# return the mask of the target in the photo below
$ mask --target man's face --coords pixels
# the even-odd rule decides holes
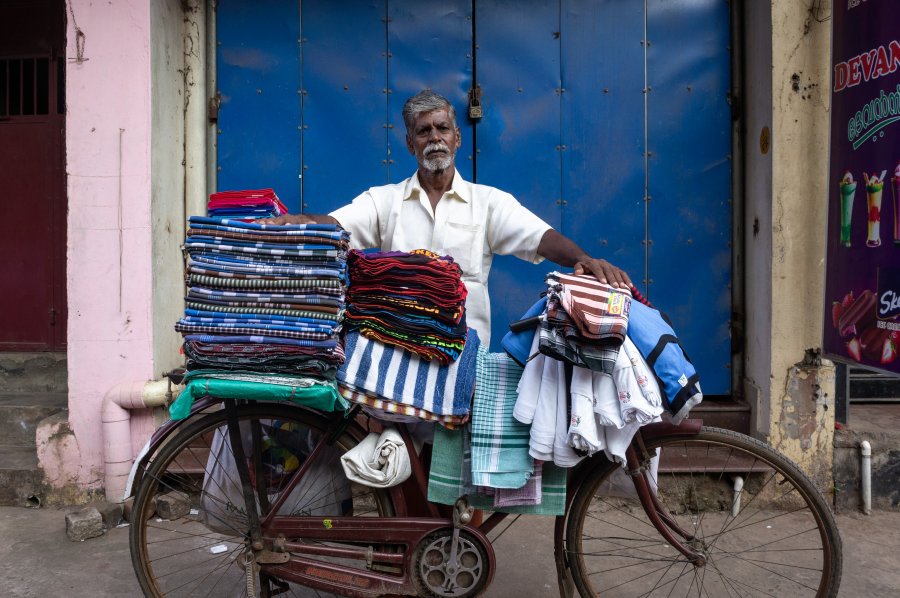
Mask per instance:
[[[410,131],[408,131],[406,139],[409,152],[416,157],[420,169],[433,173],[438,173],[454,167],[455,154],[461,144],[460,130],[453,125],[447,109],[440,109],[419,115]]]

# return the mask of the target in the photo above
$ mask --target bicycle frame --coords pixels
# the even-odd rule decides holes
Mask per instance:
[[[281,580],[349,596],[416,595],[416,585],[412,576],[412,563],[417,548],[431,533],[452,531],[455,522],[448,516],[441,516],[438,505],[427,502],[427,474],[405,426],[401,424],[397,427],[407,446],[413,471],[410,481],[388,490],[396,511],[395,517],[301,517],[277,515],[279,509],[324,448],[346,432],[360,441],[366,432],[354,421],[359,409],[357,405],[347,414],[334,416],[329,434],[323,434],[310,454],[290,479],[264,518],[251,517],[250,546],[262,578],[271,580],[275,586]],[[705,557],[691,546],[693,536],[679,527],[662,509],[653,493],[646,471],[650,456],[643,443],[659,437],[688,437],[699,434],[702,420],[686,420],[677,426],[664,422],[649,424],[640,429],[626,452],[628,472],[633,480],[638,498],[650,521],[664,539],[695,565],[704,565]],[[554,533],[554,552],[560,596],[572,595],[565,548],[565,523],[574,498],[588,474],[599,464],[591,458],[570,473],[564,514],[556,518]],[[478,526],[459,526],[479,540],[487,550],[490,583],[496,562],[487,534],[506,518],[507,513],[494,513]],[[178,428],[181,422],[169,422],[152,437],[145,455],[134,466],[138,474],[143,471],[149,460]],[[267,498],[255,496],[252,481],[250,454],[236,460],[247,504],[267,504]],[[229,433],[236,453],[243,453],[233,401],[224,401],[229,423]],[[224,402],[211,398],[198,401],[192,410],[192,415]],[[325,561],[321,558],[353,560],[366,563],[364,568]]]

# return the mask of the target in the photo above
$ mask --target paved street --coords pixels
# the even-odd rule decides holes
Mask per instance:
[[[128,527],[112,529],[104,536],[79,543],[70,542],[65,535],[65,510],[46,509],[34,510],[0,506],[0,596],[16,598],[60,597],[83,598],[138,596],[139,592],[132,570],[128,546]],[[876,512],[868,517],[858,514],[844,514],[837,517],[844,544],[844,564],[841,596],[852,598],[871,596],[891,596],[900,594],[900,512]],[[498,570],[487,596],[494,598],[524,598],[534,596],[554,596],[556,589],[554,568],[552,562],[552,518],[529,517],[520,519],[495,545],[498,557]]]

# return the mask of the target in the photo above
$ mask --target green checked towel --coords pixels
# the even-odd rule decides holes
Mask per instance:
[[[477,509],[513,513],[557,516],[564,514],[566,497],[566,470],[546,461],[543,465],[542,490],[542,501],[539,505],[513,506],[500,508],[494,507],[494,497],[476,494],[476,489],[471,483],[471,466],[469,432],[469,425],[452,431],[440,426],[435,426],[435,433],[427,500],[440,504],[454,504],[458,497],[468,494],[470,504]]]
[[[490,353],[483,347],[479,347],[476,369],[476,384],[473,402],[471,426],[471,449],[472,483],[476,486],[484,486],[493,488],[516,489],[523,487],[534,470],[533,459],[529,454],[530,426],[518,421],[512,416],[517,397],[517,387],[524,369],[505,353]]]

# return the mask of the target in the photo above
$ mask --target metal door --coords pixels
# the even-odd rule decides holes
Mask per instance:
[[[343,205],[369,186],[402,180],[414,172],[415,163],[406,151],[400,109],[405,98],[426,86],[440,91],[454,103],[464,135],[457,166],[465,178],[506,190],[589,252],[624,267],[652,301],[668,312],[702,375],[706,393],[728,394],[731,388],[730,365],[731,265],[729,4],[722,0],[490,0],[438,2],[382,0],[335,3],[319,0],[297,3],[224,0],[218,2],[220,119],[219,189],[273,185],[291,209],[319,213]],[[494,350],[508,325],[536,299],[551,263],[531,266],[513,258],[496,257],[491,275]],[[467,91],[477,84],[483,91],[484,118],[472,122],[465,115]]]
[[[63,89],[64,6],[62,2],[44,0],[33,2],[12,2],[4,5],[4,17],[0,22],[0,175],[2,214],[0,220],[0,286],[0,351],[42,351],[64,349],[66,340],[65,250],[65,203],[63,157],[64,110]]]

